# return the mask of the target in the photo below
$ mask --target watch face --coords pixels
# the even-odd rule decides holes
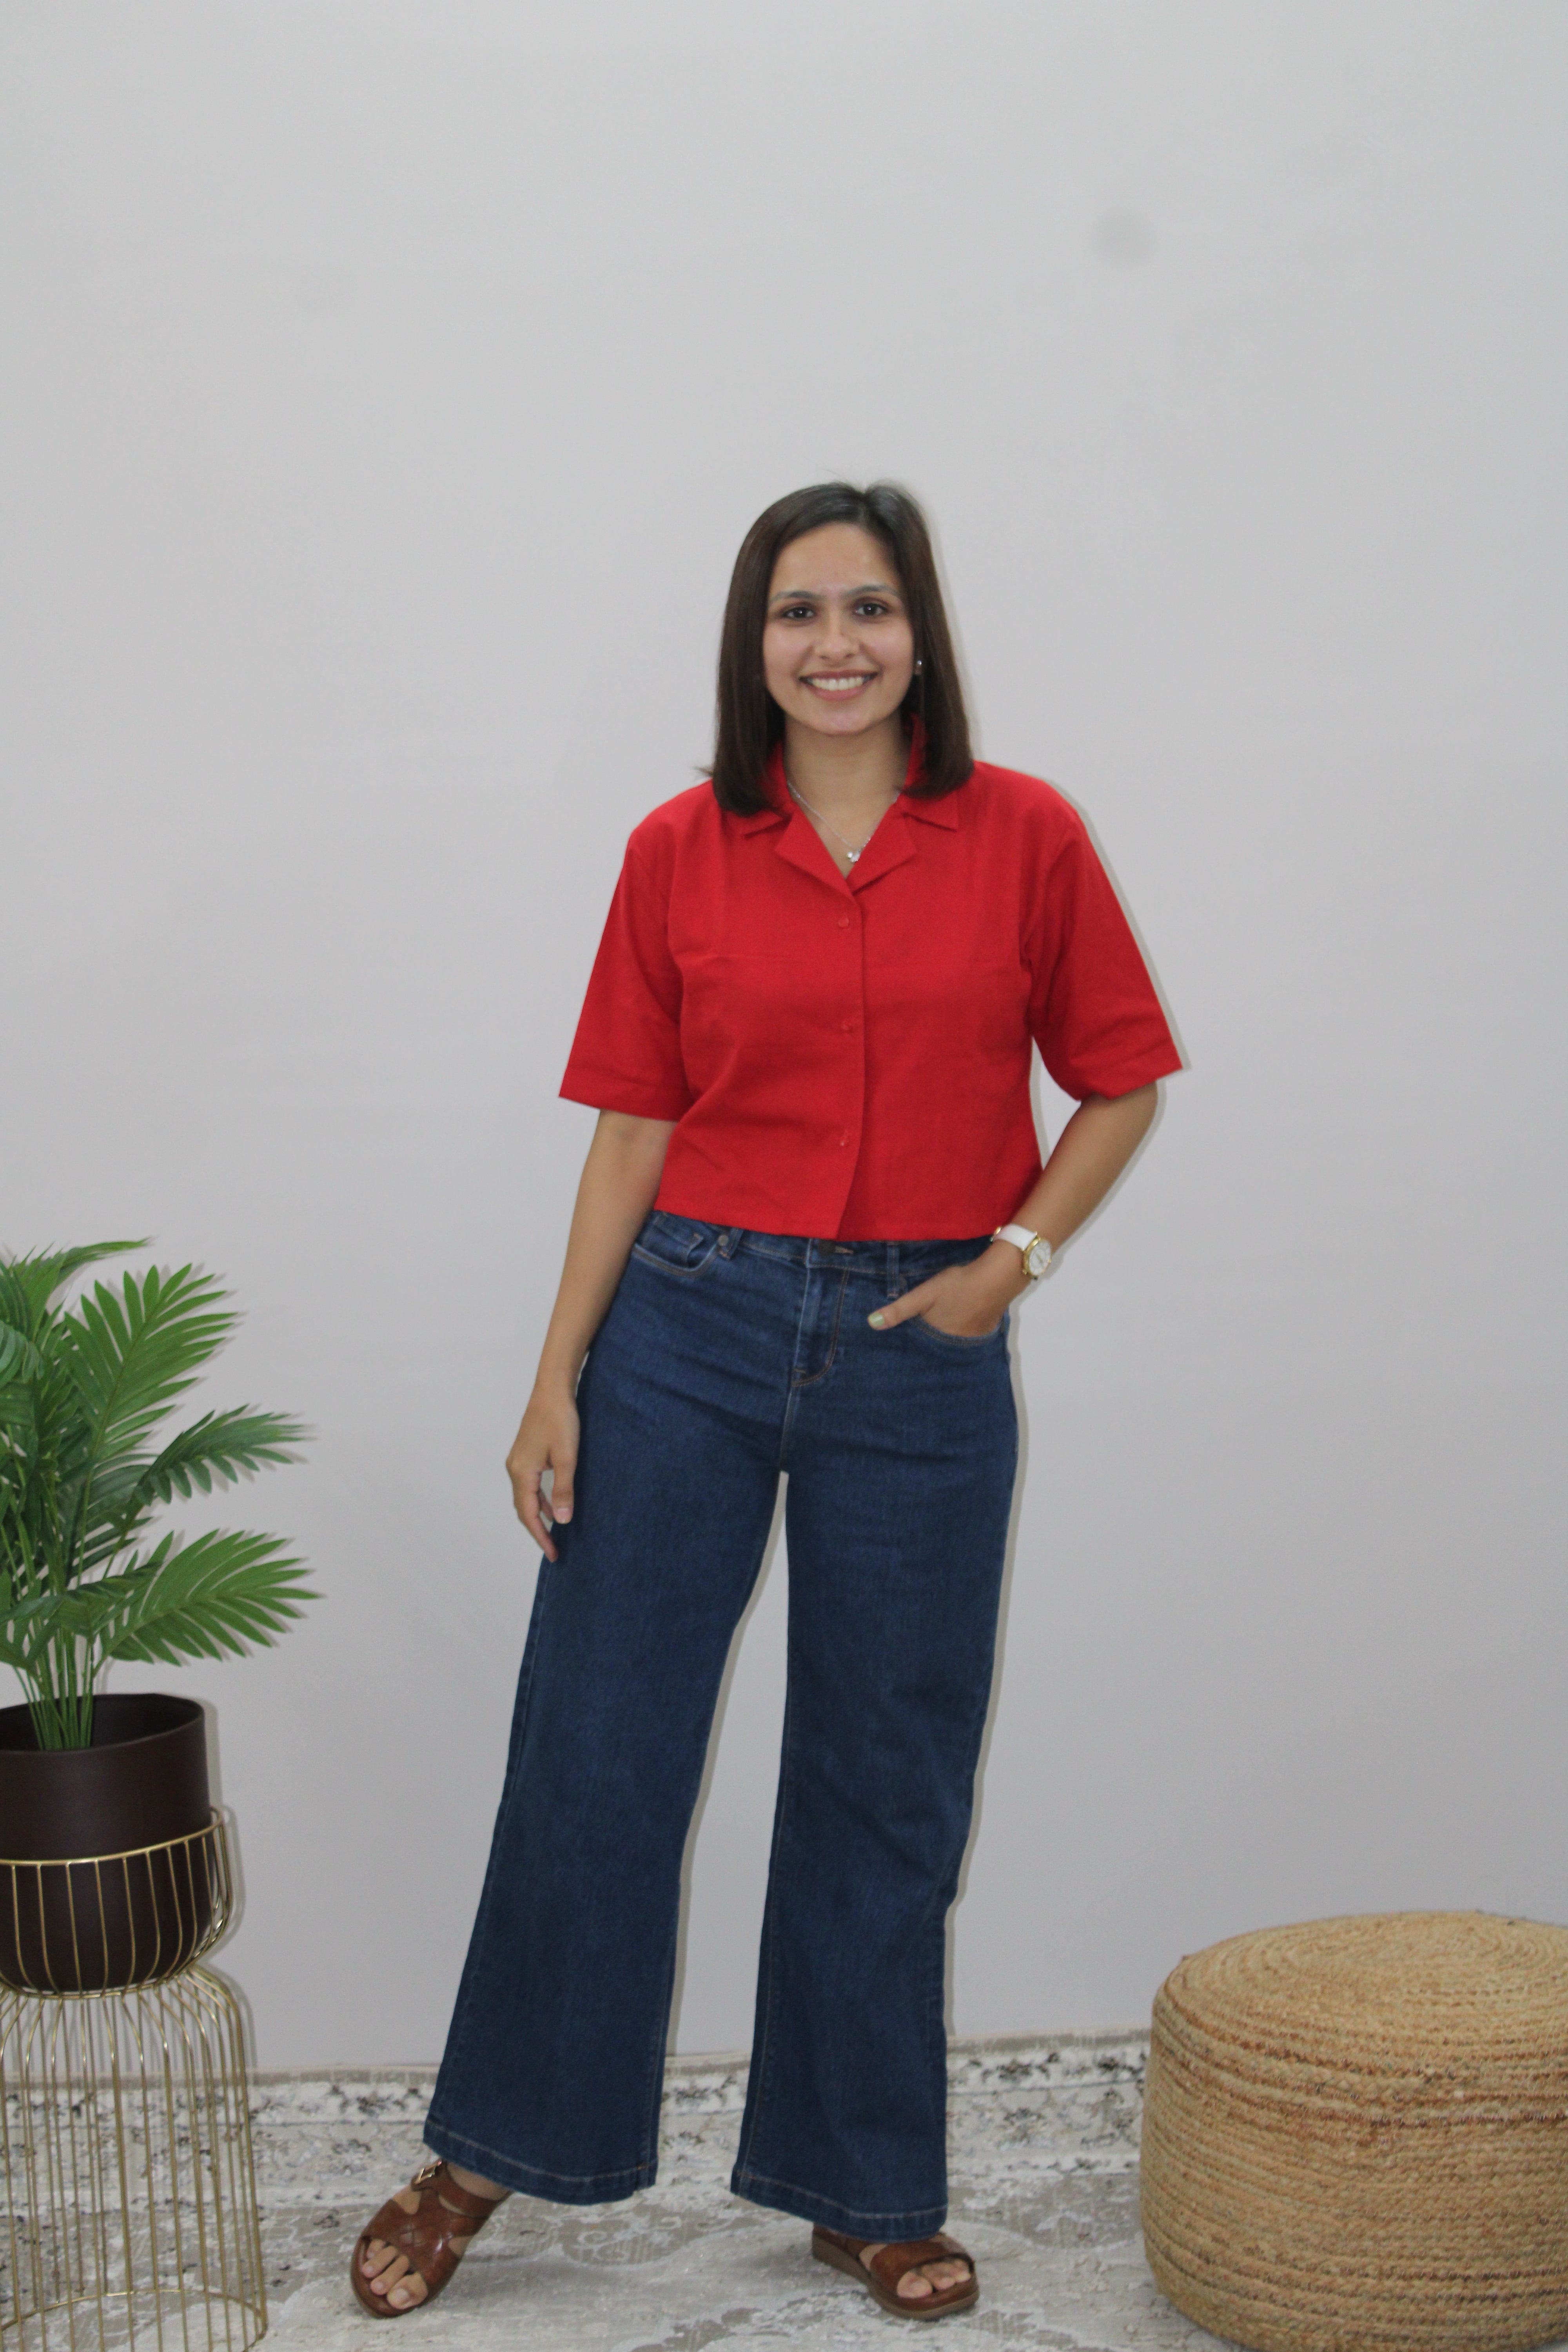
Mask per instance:
[[[1049,1264],[1050,1253],[1048,1245],[1037,1242],[1025,1255],[1025,1266],[1031,1278],[1037,1280],[1043,1276]]]

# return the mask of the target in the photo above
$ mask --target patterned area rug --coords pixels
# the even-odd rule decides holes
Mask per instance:
[[[458,2352],[706,2352],[709,2347],[889,2347],[890,2322],[852,2282],[809,2259],[806,2226],[734,2199],[726,2188],[745,2091],[744,2061],[676,2059],[668,2072],[658,2184],[623,2203],[576,2210],[515,2197],[485,2232],[437,2309],[396,2324],[406,2352],[439,2343]],[[1215,2344],[1158,2295],[1143,2263],[1138,2223],[1136,2161],[1145,2042],[1132,2035],[955,2043],[951,2064],[952,2224],[982,2264],[983,2300],[974,2311],[942,2323],[942,2352],[1011,2345],[1055,2352],[1192,2352]],[[369,2212],[416,2166],[430,2069],[257,2077],[256,2132],[273,2344],[311,2352],[392,2339],[354,2305],[343,2275],[350,2248]]]

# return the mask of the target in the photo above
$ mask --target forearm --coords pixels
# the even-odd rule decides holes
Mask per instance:
[[[1087,1097],[1065,1126],[1041,1175],[1013,1219],[1045,1236],[1055,1251],[1062,1246],[1100,1204],[1132,1157],[1153,1119],[1158,1101],[1157,1086],[1152,1084],[1117,1098]]]
[[[1116,1182],[1147,1132],[1157,1108],[1157,1086],[1151,1084],[1118,1098],[1087,1097],[1065,1126],[1037,1183],[1009,1220],[1042,1235],[1058,1251],[1094,1212]],[[1018,1253],[1011,1244],[994,1243],[987,1256],[995,1260],[995,1278],[1013,1297],[1029,1286]]]
[[[1067,1124],[1038,1181],[1009,1221],[1044,1236],[1056,1250],[1079,1227],[1109,1192],[1146,1133],[1157,1106],[1157,1087],[1152,1084],[1120,1098],[1087,1097]],[[868,1319],[875,1329],[891,1329],[916,1314],[926,1318],[940,1329],[963,1337],[978,1338],[994,1329],[1009,1305],[1030,1286],[1020,1249],[1012,1242],[997,1240],[972,1261],[947,1268],[872,1311]]]
[[[611,1302],[636,1237],[655,1201],[673,1123],[601,1111],[580,1180],[558,1293],[542,1353],[534,1390],[573,1392],[587,1350]]]

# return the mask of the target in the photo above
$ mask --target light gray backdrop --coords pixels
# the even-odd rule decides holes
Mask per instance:
[[[129,1675],[214,1701],[248,1906],[231,1951],[268,2063],[422,2059],[437,2053],[485,1854],[533,1570],[500,1467],[532,1370],[591,1116],[554,1094],[626,830],[705,756],[719,609],[740,534],[773,496],[832,472],[906,479],[935,514],[986,755],[1053,778],[1088,810],[1139,921],[1191,1056],[1142,1165],[1018,1324],[1029,1451],[980,1832],[957,1922],[955,2025],[967,2032],[1134,2021],[1181,1953],[1249,1926],[1349,1908],[1471,1905],[1564,1918],[1563,1015],[1563,182],[1568,12],[1428,0],[913,0],[771,8],[721,0],[279,0],[226,5],[6,5],[0,16],[5,770],[0,1244],[141,1233],[230,1276],[248,1320],[207,1394],[298,1409],[320,1431],[308,1465],[257,1481],[225,1516],[296,1535],[325,1597],[277,1653],[213,1669]],[[678,2034],[689,2050],[745,2040],[781,1706],[782,1554],[741,1647],[696,1849]]]

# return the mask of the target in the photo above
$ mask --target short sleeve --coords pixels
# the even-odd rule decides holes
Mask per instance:
[[[561,1091],[563,1097],[594,1107],[656,1119],[679,1121],[694,1099],[684,1069],[680,1041],[681,976],[668,945],[668,877],[658,874],[653,858],[634,835],[626,854],[595,961]]]
[[[1033,973],[1028,1022],[1052,1081],[1076,1100],[1091,1094],[1113,1098],[1180,1069],[1182,1060],[1134,935],[1081,820],[1076,813],[1042,879],[1026,933],[1025,953]]]

